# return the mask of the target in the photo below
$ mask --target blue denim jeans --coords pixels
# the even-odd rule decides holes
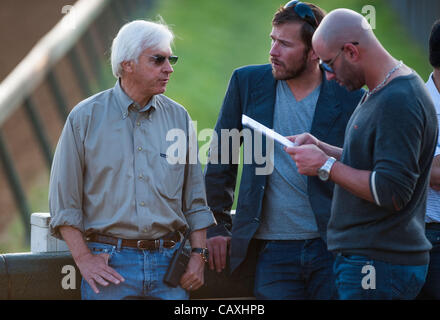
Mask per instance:
[[[93,254],[105,253],[109,254],[109,266],[116,270],[126,280],[118,285],[111,283],[107,286],[98,285],[99,293],[95,294],[93,290],[83,278],[81,286],[82,300],[110,300],[133,299],[155,299],[178,300],[185,300],[189,298],[188,292],[180,287],[173,288],[167,285],[162,281],[174,252],[178,248],[178,244],[174,248],[168,249],[161,247],[155,251],[151,251],[125,247],[119,248],[116,246],[98,243],[90,242],[87,244]]]
[[[403,265],[397,265],[385,262],[374,260],[364,256],[356,255],[342,255],[338,254],[335,259],[334,270],[339,298],[342,300],[408,300],[415,299],[417,295],[420,291],[425,281],[428,265],[413,266]]]
[[[336,292],[334,278],[332,270],[333,262],[333,256],[327,249],[325,242],[321,238],[309,240],[285,240],[275,241],[257,240],[262,243],[260,252],[257,261],[255,280],[254,292],[256,299],[295,300],[316,299],[327,300],[336,298]]]
[[[440,224],[428,224],[426,228],[426,235],[428,239],[431,243],[433,248],[430,252],[430,261],[426,281],[421,293],[418,298],[421,299],[431,299],[440,300]]]

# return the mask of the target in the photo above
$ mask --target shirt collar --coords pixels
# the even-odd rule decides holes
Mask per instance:
[[[121,86],[120,81],[120,79],[118,79],[113,90],[116,98],[117,103],[121,111],[123,119],[127,118],[128,114],[128,109],[133,103],[139,111],[139,112],[143,112],[149,110],[151,107],[152,109],[151,111],[155,110],[157,105],[156,100],[156,96],[153,96],[147,104],[142,108],[141,107],[138,103],[131,99],[125,92]]]
[[[438,114],[440,114],[440,93],[435,85],[433,78],[433,73],[431,73],[431,74],[428,81],[426,82],[426,86],[429,92],[434,103],[434,105]]]

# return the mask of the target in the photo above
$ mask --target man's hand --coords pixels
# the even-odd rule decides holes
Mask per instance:
[[[116,284],[116,285],[126,280],[112,268],[108,266],[109,253],[102,253],[94,256],[91,252],[76,259],[76,263],[80,271],[82,276],[87,282],[91,287],[97,295],[99,291],[97,284],[104,286],[109,285],[109,282]]]
[[[289,148],[285,148],[285,150],[292,158],[295,162],[299,173],[303,175],[312,176],[317,176],[319,168],[323,166],[329,157],[329,156],[320,149],[315,145],[306,144],[308,145],[302,145],[298,147]]]
[[[82,276],[89,284],[97,295],[99,291],[96,284],[99,284],[103,286],[107,286],[109,281],[115,284],[125,281],[123,277],[112,268],[108,266],[109,255],[106,253],[102,253],[97,255],[93,255],[87,246],[82,234],[78,229],[70,226],[62,226],[60,229],[60,233],[67,244],[72,254],[73,259],[78,267]]]
[[[211,270],[217,269],[215,270],[220,273],[221,271],[225,269],[226,265],[227,252],[227,248],[231,241],[231,237],[220,236],[216,236],[211,238],[207,239],[207,247],[209,251],[209,266]],[[229,255],[230,253],[230,247],[229,249]]]
[[[181,281],[180,279],[180,284],[182,288],[188,291],[193,291],[199,289],[204,283],[204,269],[205,263],[201,255],[197,253],[192,253],[187,267],[185,272],[182,276]]]
[[[320,143],[318,139],[312,135],[308,133],[302,133],[302,134],[286,137],[289,140],[297,144],[297,146],[308,145],[306,144],[315,145],[319,147]]]
[[[432,166],[430,177],[430,187],[436,191],[440,191],[440,155],[439,155],[435,157],[433,161]]]

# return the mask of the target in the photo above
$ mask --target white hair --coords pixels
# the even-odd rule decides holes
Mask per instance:
[[[149,48],[154,49],[167,49],[171,44],[175,36],[166,24],[162,22],[158,23],[144,20],[135,20],[124,25],[119,31],[112,44],[111,53],[111,63],[113,75],[117,78],[122,77],[122,70],[121,63],[125,61],[134,61],[137,63],[140,55],[143,51]]]

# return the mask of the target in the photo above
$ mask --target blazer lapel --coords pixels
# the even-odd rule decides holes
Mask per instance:
[[[336,120],[339,116],[341,112],[341,107],[339,102],[335,96],[335,90],[334,86],[338,83],[328,81],[323,73],[322,89],[316,105],[316,108],[313,121],[312,123],[311,134],[315,136],[319,139],[325,139],[327,137],[328,133],[333,126]]]
[[[256,79],[255,86],[251,91],[250,104],[249,103],[248,115],[255,120],[270,128],[273,128],[274,109],[276,94],[276,81],[273,77],[271,69],[267,68],[260,79]]]

